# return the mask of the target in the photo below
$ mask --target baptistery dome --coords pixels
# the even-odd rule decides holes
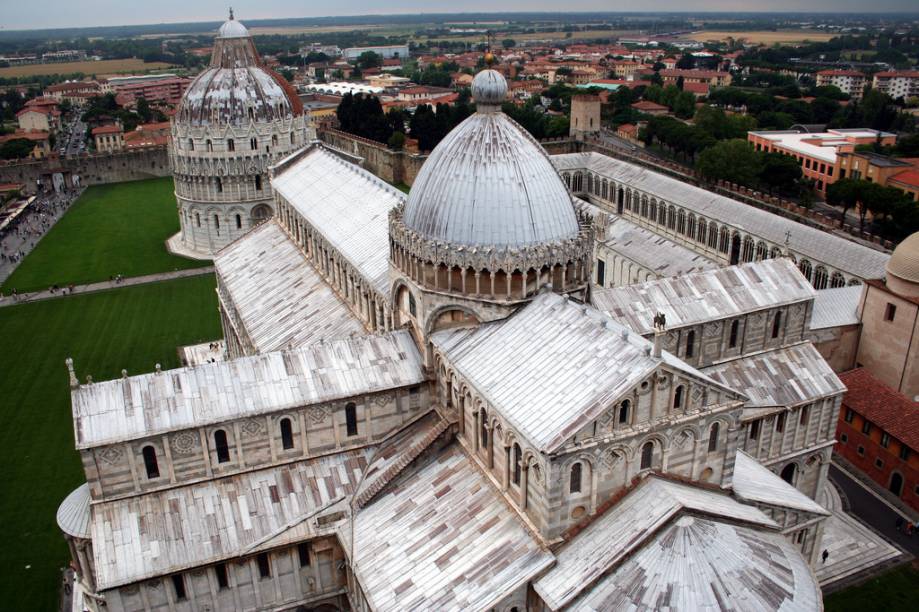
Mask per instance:
[[[239,22],[235,20],[231,13],[230,19],[222,25],[215,40],[209,68],[200,74],[188,88],[178,108],[177,120],[194,125],[221,124],[243,125],[251,121],[270,121],[302,114],[303,106],[296,93],[283,77],[263,65],[248,30]]]
[[[459,245],[502,248],[525,247],[573,239],[579,235],[579,225],[571,196],[543,148],[532,136],[499,109],[506,96],[507,84],[500,72],[491,69],[480,72],[474,79],[471,90],[478,110],[447,135],[433,151],[419,172],[410,192],[403,216],[405,227],[428,239]]]
[[[914,297],[919,297],[919,232],[915,232],[897,246],[887,264],[887,274],[886,281],[889,288],[903,295]]]

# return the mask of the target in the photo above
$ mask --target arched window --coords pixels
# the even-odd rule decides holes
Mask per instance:
[[[278,145],[278,139],[277,135],[272,135],[272,139],[271,140],[272,146],[276,146],[275,147]]]
[[[242,226],[242,219],[240,214],[236,214],[235,217],[236,228],[241,230]]]
[[[731,325],[730,329],[729,344],[729,348],[734,348],[737,346],[739,327],[739,320],[734,320]]]
[[[356,407],[355,403],[349,402],[345,406],[346,426],[347,436],[355,436],[358,432],[357,428]]]
[[[226,432],[221,429],[219,429],[214,432],[214,441],[218,462],[219,463],[229,462],[230,458]]]
[[[570,493],[580,493],[582,489],[582,465],[579,461],[572,465],[570,472],[570,484],[569,489]]]
[[[216,213],[214,216],[214,220],[215,228],[216,229],[219,231],[220,227],[219,217]]]
[[[683,404],[684,386],[680,385],[675,388],[673,403],[673,408],[682,408]]]
[[[156,451],[153,446],[148,445],[148,446],[143,447],[142,452],[147,478],[150,479],[158,478],[160,475]]]
[[[627,400],[623,400],[620,406],[618,420],[619,424],[628,424],[629,422],[630,400],[626,399]]]
[[[684,234],[686,227],[686,218],[685,213],[681,208],[677,214],[677,222],[676,231],[680,234]]]
[[[293,145],[295,144],[295,134],[292,132],[290,135],[290,144]]]
[[[222,180],[220,177],[215,177],[215,181],[216,189],[218,193],[222,193],[223,189]]]
[[[846,286],[845,278],[842,274],[838,272],[834,272],[831,277],[830,284],[830,288],[837,288]]]
[[[207,140],[206,141],[206,148],[207,152],[212,152],[213,150],[213,145],[211,140],[209,139]]]
[[[667,225],[668,229],[675,230],[676,219],[675,210],[673,206],[669,206],[667,214]]]
[[[195,218],[197,227],[201,228],[201,224],[200,213],[195,213]]]
[[[771,338],[777,338],[781,330],[782,316],[782,312],[780,311],[775,314],[773,319],[773,323],[771,333]]]
[[[802,259],[799,264],[799,269],[804,277],[809,281],[813,280],[812,279],[812,266],[808,259]]]
[[[293,449],[294,445],[291,419],[287,418],[282,418],[280,421],[280,427],[282,444],[282,448],[285,450]]]
[[[814,274],[813,285],[815,289],[821,290],[827,288],[828,274],[826,268],[819,266],[815,268]]]
[[[756,252],[756,260],[758,261],[762,260],[767,259],[768,255],[768,246],[763,242],[761,241],[757,243]]]
[[[695,332],[694,330],[690,330],[687,334],[686,340],[685,355],[686,358],[690,358],[694,356]]]
[[[233,139],[228,139],[227,142],[227,147],[228,151],[235,151],[235,143]]]
[[[189,151],[194,151],[194,140],[190,138],[188,140],[188,147]]]
[[[730,248],[730,232],[726,226],[722,226],[720,230],[719,243],[719,251],[722,253],[728,253]]]
[[[707,225],[705,220],[700,218],[698,224],[696,238],[699,243],[705,246],[707,238]]]
[[[650,469],[652,466],[654,446],[653,442],[649,441],[644,444],[642,448],[641,455],[640,469]]]
[[[488,448],[488,436],[487,413],[483,407],[480,411],[480,443],[482,448]]]
[[[708,446],[708,452],[713,452],[717,450],[718,446],[718,441],[720,425],[717,421],[711,425]]]
[[[249,107],[248,110],[248,116],[250,120],[254,120],[254,109],[251,107]]]
[[[743,251],[742,260],[745,262],[749,262],[753,260],[754,254],[754,241],[750,236],[746,236],[743,240]]]
[[[257,190],[261,190],[262,188],[262,179],[261,175],[257,175],[254,177],[255,189]]]
[[[781,471],[781,478],[790,484],[794,485],[794,483],[796,472],[796,463],[790,463]]]
[[[251,137],[250,140],[250,149],[252,150],[256,150],[258,146],[257,140],[255,137]],[[250,112],[251,114],[251,110],[250,108]]]
[[[658,223],[662,226],[666,225],[667,217],[667,213],[666,206],[661,202],[658,211]]]
[[[513,446],[513,482],[515,485],[519,485],[521,480],[521,474],[522,452],[520,447],[516,442]]]

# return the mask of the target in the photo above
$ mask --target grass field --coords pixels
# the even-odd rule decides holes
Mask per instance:
[[[915,566],[905,565],[890,571],[861,585],[834,593],[823,599],[826,612],[863,612],[869,610],[882,610],[886,612],[910,612],[916,609],[916,603],[919,599],[919,571]]]
[[[136,58],[123,59],[35,64],[0,68],[0,77],[6,78],[43,75],[79,73],[100,75],[105,74],[135,72],[144,72],[171,68],[171,64],[160,62],[145,63],[142,59]]]
[[[107,279],[112,275],[121,274],[126,277],[205,266],[206,262],[174,256],[166,251],[164,241],[179,230],[179,225],[171,177],[89,187],[78,201],[48,233],[1,287],[6,294],[14,287],[19,292],[46,289],[52,285],[83,284]]]
[[[748,42],[770,45],[776,43],[792,43],[808,41],[815,42],[825,42],[839,34],[809,30],[752,31],[717,31],[713,30],[696,32],[688,37],[699,42],[710,41],[721,41],[730,37],[735,39],[744,39]]]
[[[176,346],[212,340],[221,336],[213,275],[200,276],[22,305],[0,308],[0,335],[4,348],[0,353],[0,416],[4,425],[0,430],[4,467],[3,490],[0,500],[0,522],[7,534],[7,544],[0,548],[0,600],[17,610],[52,610],[58,601],[59,569],[68,563],[69,553],[55,522],[57,506],[84,479],[74,442],[65,357],[72,356],[81,381],[90,373],[96,381],[118,378],[123,367],[133,374],[154,370],[157,361],[165,368],[178,367]]]

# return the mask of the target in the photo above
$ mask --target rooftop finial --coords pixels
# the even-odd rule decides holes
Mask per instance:
[[[232,7],[229,7],[229,20],[234,20],[234,16],[233,9]]]
[[[666,318],[664,313],[658,312],[653,319],[654,328],[653,355],[656,358],[660,358],[662,353],[662,342],[666,327]]]

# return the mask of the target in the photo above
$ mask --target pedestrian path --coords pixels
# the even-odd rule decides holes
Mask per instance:
[[[0,298],[0,307],[8,306],[45,300],[69,297],[75,295],[90,293],[131,286],[202,275],[214,273],[214,266],[153,274],[135,277],[125,278],[119,281],[105,281],[94,283],[74,286],[72,290],[63,288],[53,292],[50,289],[31,293],[20,294],[15,297],[8,295]]]
[[[815,573],[822,587],[874,570],[879,566],[897,560],[904,555],[902,551],[854,517],[845,512],[839,492],[831,482],[827,482],[826,486],[818,502],[833,514],[825,521],[821,549],[829,553],[826,562],[822,562],[819,553],[816,563]]]

